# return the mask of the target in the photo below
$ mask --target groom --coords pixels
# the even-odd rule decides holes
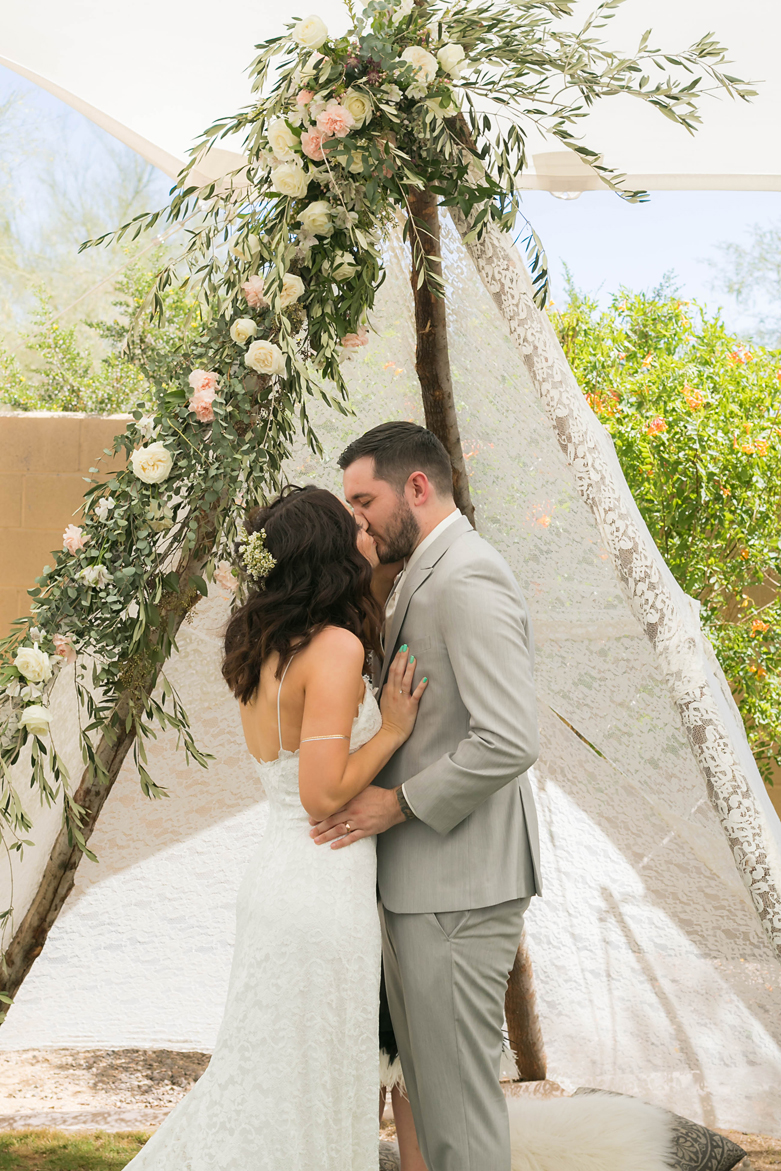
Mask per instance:
[[[374,540],[381,563],[405,562],[386,603],[383,664],[376,681],[383,689],[391,660],[400,647],[416,656],[416,684],[425,675],[430,681],[414,731],[371,786],[312,832],[319,844],[341,838],[340,847],[377,833],[378,879],[388,1000],[421,1149],[429,1171],[511,1171],[508,1116],[499,1079],[505,989],[521,936],[523,915],[532,895],[541,893],[536,815],[526,772],[538,755],[531,626],[523,597],[504,559],[476,533],[454,504],[450,459],[434,434],[412,423],[398,422],[379,425],[349,445],[340,458],[346,498]]]

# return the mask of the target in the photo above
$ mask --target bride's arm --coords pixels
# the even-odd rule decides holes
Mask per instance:
[[[304,700],[299,763],[299,788],[301,803],[311,817],[322,820],[332,815],[368,786],[410,734],[414,726],[419,701],[426,686],[425,681],[411,694],[413,670],[408,652],[397,655],[390,669],[386,689],[388,700],[383,702],[383,723],[376,735],[354,754],[349,754],[349,740],[364,661],[364,647],[356,637],[344,630],[332,630],[321,635],[308,651],[304,688]],[[312,739],[335,736],[340,739]]]

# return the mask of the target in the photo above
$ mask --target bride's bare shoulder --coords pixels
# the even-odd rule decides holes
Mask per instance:
[[[358,637],[346,629],[334,626],[328,626],[313,637],[307,649],[307,654],[313,659],[329,659],[334,662],[336,658],[350,665],[354,663],[358,670],[362,669],[365,657],[365,647]]]

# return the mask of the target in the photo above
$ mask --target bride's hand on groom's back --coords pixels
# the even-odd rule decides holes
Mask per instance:
[[[412,733],[417,718],[420,700],[429,683],[426,677],[413,689],[415,664],[415,656],[405,643],[396,654],[390,667],[380,701],[380,709],[383,721],[383,727],[398,737],[400,744],[404,743]]]

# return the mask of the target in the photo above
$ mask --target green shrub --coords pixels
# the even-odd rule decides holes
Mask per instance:
[[[44,293],[38,292],[38,305],[30,329],[21,336],[27,364],[0,345],[0,401],[18,410],[49,410],[109,414],[127,412],[148,396],[148,379],[171,382],[187,363],[184,354],[188,340],[201,326],[191,303],[179,289],[168,290],[163,297],[164,317],[160,326],[150,326],[146,314],[137,314],[153,283],[156,273],[133,266],[122,275],[115,287],[118,297],[112,304],[119,314],[111,321],[82,320],[67,328],[54,319],[50,303]],[[97,360],[93,355],[97,337],[110,352]]]
[[[720,317],[662,287],[650,296],[622,290],[602,313],[594,300],[570,288],[570,302],[562,312],[550,311],[553,323],[588,402],[612,436],[622,469],[647,526],[681,587],[701,603],[701,623],[713,645],[739,707],[760,772],[771,784],[774,765],[781,764],[781,524],[781,354],[747,343],[729,333]]]

